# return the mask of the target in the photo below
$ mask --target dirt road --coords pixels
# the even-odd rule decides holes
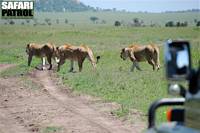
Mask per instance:
[[[46,133],[50,132],[67,133],[135,133],[143,131],[146,125],[138,117],[133,124],[129,124],[118,119],[109,112],[117,106],[117,104],[109,103],[98,102],[93,98],[85,96],[75,96],[65,87],[58,85],[57,81],[54,77],[52,71],[43,71],[35,70],[23,78],[17,77],[4,78],[0,78],[0,133],[24,133],[37,132]],[[10,65],[0,65],[0,71],[5,69],[11,67]],[[35,83],[38,87],[34,88]]]

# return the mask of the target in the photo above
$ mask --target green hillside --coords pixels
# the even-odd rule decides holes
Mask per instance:
[[[35,7],[37,11],[42,12],[64,12],[73,11],[71,12],[78,11],[84,11],[91,10],[94,8],[85,5],[82,3],[78,1],[80,0],[36,0],[35,3]]]

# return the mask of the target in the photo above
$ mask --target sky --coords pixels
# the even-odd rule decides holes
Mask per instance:
[[[134,12],[141,11],[156,12],[173,11],[177,11],[191,9],[200,9],[200,0],[79,0],[82,2],[87,5],[89,5],[93,7],[99,7],[105,9],[110,9],[115,8],[119,10],[123,10],[124,9],[128,11],[136,11]]]

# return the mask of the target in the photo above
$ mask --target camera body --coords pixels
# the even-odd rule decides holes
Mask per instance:
[[[193,69],[191,64],[190,45],[188,41],[182,41],[178,40],[174,41],[170,40],[165,43],[164,52],[165,50],[165,56],[166,76],[169,82],[169,93],[176,96],[180,96],[183,98],[164,98],[156,101],[150,106],[148,116],[148,123],[149,123],[147,132],[150,133],[199,133],[200,131],[200,65],[197,70]],[[163,106],[176,106],[171,108],[167,113],[168,122],[164,123],[163,122],[160,126],[156,126],[156,110]],[[181,85],[174,82],[187,81],[189,84],[186,90],[182,85]],[[181,108],[177,108],[177,106],[181,106]]]

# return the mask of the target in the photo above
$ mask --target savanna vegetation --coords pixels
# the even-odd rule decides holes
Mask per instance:
[[[180,39],[189,40],[192,45],[192,58],[193,66],[197,67],[200,56],[200,29],[192,24],[194,23],[195,14],[186,13],[181,15],[179,13],[179,18],[174,14],[168,14],[164,15],[160,14],[146,14],[116,13],[116,14],[108,12],[109,13],[87,13],[83,15],[82,13],[51,14],[45,13],[38,14],[37,19],[41,24],[44,18],[51,18],[51,25],[40,25],[34,26],[32,21],[28,24],[22,25],[18,21],[13,25],[4,25],[1,21],[0,34],[0,63],[12,63],[17,64],[17,66],[1,73],[1,76],[22,76],[32,69],[40,63],[40,59],[34,58],[30,69],[27,65],[27,56],[25,52],[25,47],[27,43],[32,42],[44,43],[47,42],[52,42],[59,46],[67,42],[75,45],[86,44],[92,48],[95,54],[101,56],[96,72],[92,72],[92,67],[89,61],[84,61],[83,71],[80,73],[68,73],[70,65],[68,60],[61,68],[61,72],[57,73],[63,81],[64,84],[76,92],[88,94],[94,96],[100,97],[106,101],[118,102],[121,106],[121,109],[113,112],[119,116],[127,116],[132,115],[131,112],[134,108],[140,111],[145,115],[151,102],[162,97],[167,97],[167,82],[165,78],[163,56],[163,43],[168,39]],[[131,62],[120,59],[120,50],[128,45],[134,43],[138,43],[144,45],[151,43],[159,44],[161,53],[160,55],[161,65],[161,69],[158,71],[152,71],[152,67],[146,63],[140,63],[141,67],[144,71],[138,71],[130,72],[130,68]],[[146,25],[153,23],[160,25],[153,27],[148,26],[144,27],[124,26],[114,26],[115,20],[124,20],[126,24],[134,19],[132,18],[140,18]],[[181,22],[188,21],[189,27],[164,27],[165,23],[171,20],[177,21],[181,18]],[[91,22],[90,17],[92,16],[98,16],[98,21],[103,20],[107,23],[105,24]],[[161,110],[159,114],[159,119],[163,118],[164,113]],[[64,19],[68,20],[66,25]],[[65,17],[58,18],[58,16],[63,16]],[[78,70],[78,66],[74,69]]]

